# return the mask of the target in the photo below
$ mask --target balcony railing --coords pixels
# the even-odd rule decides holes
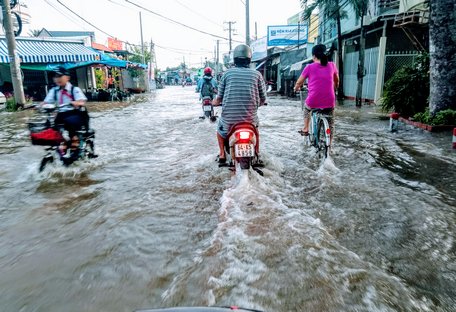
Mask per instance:
[[[407,12],[396,14],[394,22],[394,27],[402,27],[408,25],[423,25],[428,23],[429,21],[429,14],[430,14],[429,10],[419,10],[415,9],[417,10],[412,10]]]
[[[400,0],[378,0],[378,6],[379,14],[382,14],[388,11],[392,11],[394,10],[397,12],[399,10],[400,4]]]

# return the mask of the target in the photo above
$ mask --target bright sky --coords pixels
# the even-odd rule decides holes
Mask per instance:
[[[137,44],[141,42],[140,38],[139,13],[141,9],[124,0],[21,0],[28,5],[28,11],[31,16],[31,24],[24,29],[25,34],[31,29],[66,30],[84,30],[96,32],[96,42],[106,44],[107,36],[84,22],[63,7],[58,1],[64,4],[105,32],[111,34],[121,40]],[[228,39],[228,32],[223,30],[229,26],[223,22],[236,21],[235,27],[237,31],[234,40],[245,41],[245,0],[129,0],[150,10],[198,29],[224,37]],[[205,58],[214,59],[214,49],[217,38],[209,36],[169,22],[142,9],[143,31],[144,41],[150,42],[151,37],[155,44],[164,48],[156,47],[156,51],[158,68],[164,69],[168,66],[175,66],[179,64],[185,59],[186,63],[196,67],[201,65]],[[255,22],[257,22],[258,38],[266,35],[268,25],[285,25],[288,18],[300,11],[299,0],[250,0],[250,31],[252,38],[255,33]],[[228,40],[220,39],[220,60],[224,52],[228,52]],[[237,43],[233,42],[233,49]]]

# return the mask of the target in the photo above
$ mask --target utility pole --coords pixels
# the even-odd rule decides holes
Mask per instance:
[[[365,53],[365,35],[364,16],[366,13],[366,2],[363,2],[360,14],[361,21],[360,22],[360,32],[359,55],[358,64],[357,77],[358,81],[355,100],[356,102],[356,107],[362,107],[362,97],[363,83],[363,79],[365,75],[364,63]]]
[[[141,44],[142,62],[144,64],[146,64],[145,54],[145,50],[143,36],[142,17],[141,10],[139,13],[140,26]],[[148,75],[147,74],[145,79],[146,81],[145,85],[146,91],[150,91]]]
[[[142,59],[142,63],[144,64],[146,63],[145,56],[144,42],[143,38],[143,34],[142,19],[142,15],[140,11],[139,13],[140,27],[141,43]]]
[[[300,21],[298,21],[298,41],[297,48],[299,51],[300,45]]]
[[[216,57],[215,68],[216,66],[215,71],[215,78],[217,79],[219,71],[219,40],[217,40]]]
[[[257,31],[257,22],[255,22],[255,40],[258,40]]]
[[[250,45],[250,22],[249,5],[249,0],[245,0],[246,19],[246,41],[245,41],[247,45]]]
[[[149,80],[150,90],[154,90],[156,89],[155,76],[155,55],[154,44],[152,39],[151,37],[150,46],[150,62],[149,69],[150,71],[149,76]]]
[[[232,33],[236,32],[235,31],[234,27],[232,26],[237,22],[231,21],[227,22],[224,23],[227,24],[228,24],[228,29],[225,29],[225,31],[228,30],[229,34],[229,51],[231,54],[232,48]]]
[[[10,63],[10,68],[16,106],[21,106],[23,107],[26,102],[23,88],[21,72],[20,65],[20,60],[16,52],[16,43],[14,35],[13,26],[11,16],[10,0],[3,0],[3,15],[5,34],[7,41],[8,51]]]

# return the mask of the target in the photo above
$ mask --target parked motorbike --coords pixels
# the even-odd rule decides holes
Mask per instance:
[[[48,163],[52,163],[57,158],[65,166],[69,166],[79,160],[94,158],[99,157],[95,154],[94,145],[95,131],[92,129],[82,129],[76,132],[79,139],[79,146],[76,148],[70,148],[71,143],[67,133],[64,129],[62,125],[54,125],[54,121],[56,113],[56,107],[52,104],[44,104],[39,110],[41,116],[28,122],[32,144],[35,145],[45,146],[45,154],[40,162],[39,171],[43,171]],[[62,147],[66,144],[67,147],[64,153]]]
[[[214,112],[214,108],[212,104],[212,98],[207,96],[202,98],[202,102],[203,116],[199,118],[202,118],[200,119],[208,118],[211,122],[215,122],[217,119],[217,117]]]

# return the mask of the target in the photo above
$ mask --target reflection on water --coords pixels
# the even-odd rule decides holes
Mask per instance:
[[[322,164],[296,133],[302,122],[299,102],[271,98],[269,107],[260,108],[262,152],[266,165],[264,178],[251,171],[233,176],[229,171],[216,167],[215,125],[198,119],[201,109],[193,88],[170,87],[156,92],[144,103],[98,103],[89,105],[99,158],[67,168],[54,164],[39,175],[37,168],[43,149],[29,145],[25,123],[34,112],[0,113],[0,195],[2,202],[0,214],[0,299],[3,311],[130,311],[140,308],[179,305],[236,305],[273,311],[451,311],[456,309],[454,283],[456,276],[454,240],[455,232],[455,156],[446,146],[446,137],[404,128],[397,134],[387,133],[387,121],[380,120],[372,107],[354,108],[348,102],[337,110],[335,143],[332,158]]]

